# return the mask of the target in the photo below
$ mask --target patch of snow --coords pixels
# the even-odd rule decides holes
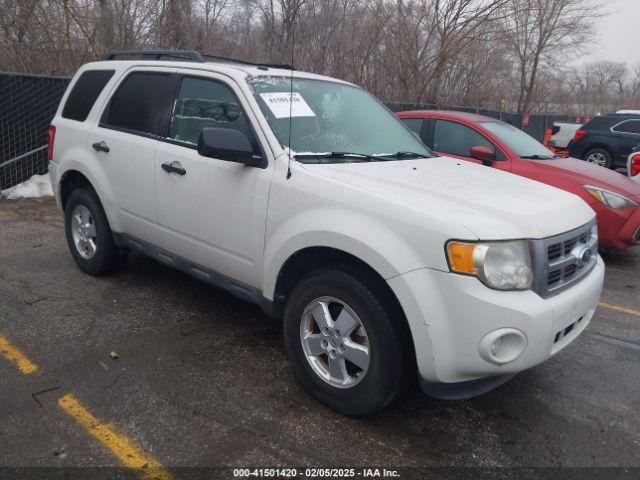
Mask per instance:
[[[39,198],[53,195],[52,185],[48,174],[42,175],[35,175],[26,181],[22,183],[1,192],[1,197],[8,199]]]

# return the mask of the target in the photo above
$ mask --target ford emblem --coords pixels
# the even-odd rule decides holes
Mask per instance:
[[[593,255],[593,250],[589,247],[585,248],[579,252],[578,258],[578,262],[582,265],[588,263],[591,259]]]

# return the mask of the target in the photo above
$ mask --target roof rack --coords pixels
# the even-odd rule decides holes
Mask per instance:
[[[206,62],[199,52],[193,51],[167,50],[132,50],[128,51],[119,51],[108,53],[103,60],[115,60],[119,57],[126,56],[141,56],[145,60],[159,60],[163,57],[167,57],[181,59],[201,63]]]
[[[258,62],[253,62],[245,60],[228,57],[221,56],[208,54],[202,54],[202,57],[225,62],[234,63],[251,66],[269,68],[276,68],[294,70],[296,69],[290,64],[266,63]]]
[[[117,51],[109,53],[105,56],[104,60],[115,60],[119,57],[141,56],[143,60],[160,60],[164,57],[173,58],[201,63],[206,62],[205,58],[225,62],[257,67],[265,69],[272,68],[278,68],[282,69],[295,70],[292,65],[286,64],[258,63],[240,59],[207,54],[201,54],[196,51],[166,50],[132,50],[128,51]]]

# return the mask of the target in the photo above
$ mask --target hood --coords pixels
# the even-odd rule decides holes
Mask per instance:
[[[429,216],[436,216],[460,223],[482,240],[505,239],[543,238],[563,233],[583,225],[595,217],[593,210],[577,196],[526,178],[480,165],[447,157],[425,159],[339,164],[305,164],[304,168],[337,181],[385,198],[394,203],[398,203],[420,210]]]
[[[629,197],[640,197],[640,185],[627,177],[613,170],[589,163],[585,161],[573,158],[559,158],[551,160],[531,160],[535,165],[547,169],[555,169],[557,174],[569,177],[582,185],[590,185],[598,187]]]

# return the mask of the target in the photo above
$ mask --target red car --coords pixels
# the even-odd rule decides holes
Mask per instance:
[[[495,168],[511,172],[576,194],[591,206],[596,212],[599,232],[599,243],[601,247],[621,249],[640,244],[640,185],[620,173],[572,158],[560,158],[543,145],[520,129],[506,123],[489,117],[465,112],[443,111],[408,111],[396,114],[424,143],[436,153],[486,165],[489,168]]]

